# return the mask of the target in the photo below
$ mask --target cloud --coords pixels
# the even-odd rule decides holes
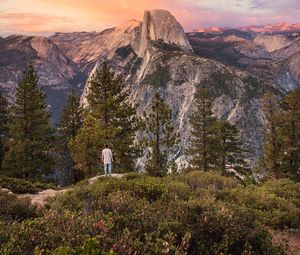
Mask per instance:
[[[190,31],[195,28],[213,26],[223,26],[234,27],[255,24],[253,25],[281,22],[285,21],[290,22],[299,22],[300,13],[299,0],[230,0],[139,0],[115,0],[111,1],[103,0],[8,0],[0,0],[1,11],[0,12],[0,34],[17,33],[35,33],[48,34],[57,31],[100,31],[106,28],[116,26],[129,19],[133,19],[142,20],[144,9],[165,9],[170,11],[184,27],[186,31]]]
[[[0,12],[0,30],[2,34],[15,33],[34,33],[32,34],[39,33],[51,33],[55,32],[59,28],[65,30],[72,28],[72,21],[66,18],[48,15],[37,14],[33,13],[8,13]]]

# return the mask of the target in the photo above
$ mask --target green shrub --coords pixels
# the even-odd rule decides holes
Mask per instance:
[[[16,195],[1,191],[0,194],[0,220],[7,221],[5,222],[20,221],[26,219],[33,218],[38,216],[38,212],[36,208],[36,207],[31,204],[29,199],[22,199],[17,197]]]
[[[125,178],[127,180],[131,180],[143,177],[145,175],[140,173],[134,172],[130,172],[126,174],[126,176],[125,174],[123,178]]]
[[[59,195],[50,202],[48,210],[44,210],[44,215],[38,218],[12,223],[8,225],[0,221],[0,254],[100,254],[107,255],[112,250],[117,254],[187,254],[191,255],[202,254],[230,254],[234,255],[243,254],[284,254],[283,250],[272,243],[272,239],[267,227],[279,227],[283,222],[287,226],[296,226],[298,208],[295,200],[298,196],[296,184],[288,182],[266,183],[260,186],[242,187],[235,179],[223,177],[215,173],[207,173],[199,172],[160,178],[156,178],[145,176],[137,176],[127,179],[101,178],[94,185],[76,187],[72,191]],[[279,191],[283,186],[285,191]]]
[[[192,189],[192,190],[201,189],[209,189],[218,190],[235,188],[235,187],[239,186],[239,184],[235,177],[225,177],[215,172],[209,172],[195,171],[193,172],[188,172],[183,178]]]
[[[182,199],[186,200],[190,198],[191,192],[190,187],[185,183],[183,183],[179,181],[172,181],[166,184],[167,198],[172,200],[175,199]]]
[[[40,191],[47,189],[55,189],[57,188],[53,185],[39,182],[35,182],[33,183],[29,181],[22,179],[12,178],[8,177],[0,176],[0,187],[8,189],[12,192],[16,194],[23,194],[27,193],[34,194],[38,193]]]
[[[161,198],[164,193],[166,192],[165,185],[161,179],[147,176],[143,178],[136,178],[129,180],[123,178],[119,180],[115,179],[109,180],[102,178],[104,180],[99,180],[95,185],[88,188],[90,190],[92,190],[92,193],[96,193],[100,192],[104,195],[114,192],[119,191],[127,191],[131,193],[135,197],[140,198],[144,198],[150,201],[154,201]]]
[[[23,194],[28,193],[35,194],[39,192],[39,189],[34,185],[30,182],[25,180],[13,178],[5,177],[0,177],[0,186],[8,189],[14,193],[19,194]]]
[[[260,187],[254,186],[250,186],[246,188],[240,188],[227,191],[221,195],[220,192],[217,197],[229,202],[255,210],[260,217],[262,222],[267,225],[276,228],[300,228],[300,208],[298,204],[300,202],[295,199],[298,195],[290,190],[286,191],[290,194],[289,198],[283,198],[286,196],[286,192],[279,190],[282,186],[274,183],[272,184],[268,183]],[[277,189],[270,189],[270,186],[274,187],[278,185]],[[280,196],[276,195],[276,193],[282,194]],[[294,198],[292,194],[294,194]]]

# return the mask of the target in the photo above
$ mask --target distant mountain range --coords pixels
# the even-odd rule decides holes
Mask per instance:
[[[271,34],[291,32],[299,32],[300,30],[300,23],[293,24],[285,23],[279,23],[275,24],[263,25],[258,26],[254,25],[241,27],[234,28],[222,27],[214,27],[204,28],[194,29],[193,32],[210,33],[214,33],[223,32],[229,30],[237,30],[250,32],[261,33],[267,33]]]
[[[241,130],[241,139],[250,149],[247,155],[249,161],[253,163],[261,153],[266,120],[262,110],[261,100],[268,91],[280,97],[300,85],[300,33],[298,25],[276,24],[278,25],[259,27],[253,26],[236,29],[223,29],[215,28],[188,33],[184,33],[182,27],[168,11],[162,10],[145,11],[143,21],[131,20],[117,27],[107,29],[101,32],[93,32],[57,33],[49,38],[32,36],[14,35],[0,39],[0,88],[13,101],[15,87],[27,63],[31,61],[36,68],[40,77],[40,83],[46,90],[48,103],[53,115],[53,123],[57,123],[68,93],[73,88],[82,98],[82,103],[86,101],[89,79],[95,70],[103,61],[107,61],[116,72],[123,75],[124,81],[131,92],[131,100],[139,103],[138,114],[147,109],[155,90],[159,90],[173,110],[173,117],[181,136],[181,142],[175,155],[178,164],[186,164],[185,150],[188,146],[190,133],[189,116],[194,107],[194,95],[200,83],[208,77],[212,80],[211,90],[214,98],[214,111],[217,116],[236,124]]]

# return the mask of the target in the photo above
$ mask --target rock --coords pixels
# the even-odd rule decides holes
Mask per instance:
[[[0,192],[4,192],[9,194],[13,194],[14,193],[9,190],[10,189],[5,188],[1,188],[0,186]]]
[[[190,44],[184,32],[182,27],[174,17],[168,11],[162,10],[153,10],[149,11],[145,11],[143,20],[142,25],[140,44],[139,55],[143,56],[148,48],[151,41],[161,41],[167,44],[174,44],[181,47],[183,49],[188,51],[192,51]]]
[[[291,43],[291,42],[286,36],[278,35],[258,35],[253,41],[259,45],[263,45],[266,48],[268,52],[272,52],[276,50],[281,49],[290,45]]]
[[[98,175],[94,177],[89,179],[88,182],[90,185],[96,183],[98,179],[103,178],[119,178],[117,179],[124,177],[125,174],[110,174],[112,175],[108,177],[104,175]]]

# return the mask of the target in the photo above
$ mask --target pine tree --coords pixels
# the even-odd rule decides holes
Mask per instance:
[[[8,113],[8,103],[6,98],[2,93],[0,90],[0,172],[2,169],[2,164],[4,157],[4,152],[5,152],[4,148],[6,140],[8,136],[8,129],[7,125]]]
[[[149,154],[148,160],[146,164],[146,170],[150,175],[155,176],[161,176],[166,174],[168,166],[167,167],[168,158],[172,152],[176,141],[177,137],[172,119],[172,112],[169,107],[165,103],[159,93],[156,93],[152,103],[148,112],[144,112],[142,119],[143,125],[143,132],[145,135],[143,140],[142,138],[142,147],[150,149]]]
[[[218,121],[217,128],[219,133],[218,138],[218,145],[216,151],[218,159],[219,166],[221,170],[223,175],[227,175],[229,169],[234,169],[237,173],[242,174],[246,174],[248,169],[246,163],[243,158],[243,154],[245,151],[243,150],[239,141],[238,131],[235,125],[230,124],[228,121]]]
[[[268,93],[263,99],[263,108],[264,112],[267,122],[267,128],[268,132],[265,139],[264,144],[264,152],[262,164],[264,168],[276,178],[278,178],[281,170],[280,169],[282,153],[282,143],[280,137],[280,125],[278,116],[280,112],[279,101],[272,93]]]
[[[134,166],[134,160],[137,152],[134,146],[135,133],[136,129],[136,112],[133,106],[129,102],[129,95],[125,89],[121,76],[117,76],[113,71],[111,71],[107,63],[104,63],[102,67],[97,69],[92,78],[89,85],[89,89],[87,97],[91,114],[97,120],[103,131],[103,136],[101,140],[102,146],[106,143],[110,144],[113,150],[114,156],[114,166],[128,169],[132,169]]]
[[[85,119],[82,126],[79,130],[75,138],[71,139],[69,143],[69,146],[71,150],[76,164],[75,166],[77,171],[77,175],[88,176],[88,177],[92,175],[98,167],[100,158],[101,150],[103,148],[102,139],[104,132],[97,119],[95,119],[90,113]]]
[[[29,65],[24,73],[22,78],[17,85],[15,102],[10,111],[8,124],[10,136],[8,143],[7,141],[8,150],[3,163],[6,173],[11,176],[19,178],[28,178],[35,179],[47,174],[51,171],[52,163],[51,150],[51,146],[53,138],[53,131],[50,124],[50,114],[47,110],[47,106],[45,103],[45,95],[43,91],[38,85],[38,77],[32,65]]]
[[[82,125],[83,119],[83,109],[80,104],[80,99],[75,93],[73,89],[68,97],[66,105],[63,110],[61,116],[60,122],[58,126],[57,138],[56,147],[56,155],[57,160],[56,164],[62,175],[63,180],[63,184],[67,184],[77,182],[82,179],[82,175],[78,174],[78,173],[74,168],[74,162],[68,145],[71,139],[74,139]]]
[[[203,85],[201,85],[195,96],[194,103],[195,101],[195,108],[190,117],[191,131],[190,145],[187,151],[187,155],[191,156],[191,163],[192,167],[206,171],[212,168],[215,168],[217,164],[216,159],[217,159],[216,155],[217,139],[218,132],[216,128],[217,119],[213,116],[212,107],[212,101],[207,88]]]
[[[300,89],[296,89],[288,94],[283,100],[283,113],[279,115],[280,123],[281,123],[279,135],[281,139],[282,148],[282,152],[281,173],[286,176],[298,179],[300,178]]]

